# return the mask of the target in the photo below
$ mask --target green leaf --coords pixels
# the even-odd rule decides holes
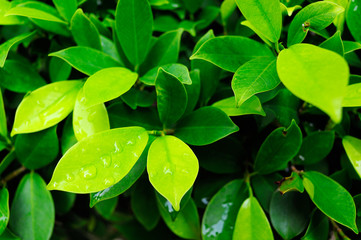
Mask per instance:
[[[345,97],[343,98],[342,105],[344,107],[357,107],[361,106],[361,99],[360,95],[361,87],[361,83],[357,83],[346,86],[346,90]]]
[[[278,57],[277,64],[277,72],[283,84],[296,96],[307,102],[312,104],[328,114],[335,123],[340,123],[342,116],[342,102],[345,95],[349,77],[349,68],[347,62],[339,55],[335,53],[310,44],[296,44],[281,52]],[[324,64],[326,60],[329,64]],[[331,80],[334,84],[329,84]]]
[[[189,85],[184,85],[187,93],[188,98],[187,107],[185,111],[185,114],[187,114],[193,111],[197,104],[199,99],[201,88],[200,72],[199,69],[195,69],[190,72],[190,75],[192,83]]]
[[[11,48],[19,44],[25,40],[31,37],[35,34],[35,30],[34,32],[28,33],[24,33],[10,39],[0,45],[0,66],[1,68],[4,67],[5,61]]]
[[[56,126],[42,131],[34,133],[26,134],[21,134],[16,138],[15,145],[15,151],[19,162],[27,168],[32,170],[40,168],[45,166],[54,160],[55,160],[59,152],[59,146],[58,137],[56,133]]]
[[[85,104],[86,100],[84,94],[83,89],[81,89],[78,94],[75,104],[73,114],[73,125],[74,133],[78,141],[82,139],[90,136],[96,133],[111,129],[110,128],[108,114],[104,104],[102,103],[89,107]]]
[[[73,128],[72,119],[72,115],[70,115],[65,121],[63,128],[61,140],[61,150],[62,154],[65,154],[66,151],[76,143],[77,143],[77,140],[74,133]]]
[[[192,81],[188,69],[185,65],[177,63],[171,63],[173,64],[168,64],[153,68],[140,78],[140,80],[144,83],[148,85],[154,86],[159,69],[160,68],[161,68],[166,72],[172,75],[178,79],[178,80],[184,84],[192,85]]]
[[[224,112],[229,116],[238,116],[251,114],[255,114],[259,115],[264,116],[266,115],[262,107],[262,105],[258,97],[256,96],[252,96],[243,103],[242,104],[242,105],[238,107],[236,102],[235,97],[230,97],[219,101],[212,104],[212,106],[220,109]]]
[[[24,240],[49,240],[53,230],[55,219],[54,203],[50,193],[47,189],[44,181],[37,173],[31,172],[23,177],[17,188],[11,207],[10,214],[11,212],[9,225],[16,235],[20,236]]]
[[[76,198],[76,194],[72,193],[58,191],[55,191],[51,192],[54,202],[56,214],[63,215],[69,212],[74,205]]]
[[[272,47],[273,44],[256,28],[252,25],[252,23],[246,20],[241,22],[241,25],[243,25],[249,28],[250,29],[260,37],[268,46]]]
[[[296,172],[292,172],[291,176],[289,177],[284,178],[281,182],[280,180],[279,192],[282,194],[284,194],[291,191],[297,191],[301,193],[305,192],[304,191],[304,187],[303,185],[302,178]]]
[[[2,93],[1,89],[0,88],[0,135],[6,138],[8,133],[7,126],[7,121],[5,109],[4,104]]]
[[[79,90],[83,84],[81,81],[59,81],[61,82],[52,83],[42,87],[32,92],[24,98],[18,107],[15,115],[15,119],[13,129],[11,133],[12,137],[16,134],[36,132],[53,126],[63,120],[73,109],[76,97]]]
[[[323,131],[321,132],[317,131],[312,133],[303,139],[302,145],[300,150],[295,159],[296,164],[306,165],[310,165],[315,164],[319,162],[327,156],[331,151],[333,147],[335,138],[335,132],[331,131]]]
[[[327,49],[335,52],[341,55],[342,56],[344,56],[344,48],[343,43],[341,37],[341,32],[339,31],[337,31],[334,35],[323,42],[322,42],[319,46],[325,49]]]
[[[345,54],[353,52],[357,50],[360,50],[361,48],[361,43],[357,42],[349,41],[343,41],[344,49]]]
[[[143,62],[150,46],[152,34],[153,21],[153,17],[150,5],[147,0],[119,0],[118,3],[115,16],[115,26],[118,38],[124,52],[127,57],[132,64],[137,67]]]
[[[51,58],[49,64],[49,75],[51,82],[55,82],[60,81],[67,80],[71,74],[72,66],[70,65],[66,62],[59,58]]]
[[[243,16],[257,29],[269,40],[272,42],[277,43],[280,38],[281,33],[282,29],[282,14],[280,5],[279,0],[235,0]]]
[[[267,56],[272,57],[274,53],[264,45],[254,40],[245,37],[237,36],[222,36],[220,37],[212,38],[205,42],[190,58],[192,60],[197,59],[201,59],[210,62],[219,67],[223,69],[231,72],[235,72],[240,66],[249,61],[257,57],[265,57]]]
[[[170,215],[165,212],[163,208],[159,207],[160,213],[164,221],[168,227],[173,233],[182,238],[187,239],[200,239],[200,234],[199,217],[196,205],[192,199],[190,199],[185,207],[180,212],[177,217],[174,221],[171,219]]]
[[[272,231],[268,220],[259,203],[255,197],[251,196],[252,197],[246,199],[242,204],[239,210],[235,224],[233,236],[232,240],[250,240],[248,239],[257,240],[272,240],[274,239]]]
[[[21,16],[26,17],[43,20],[52,22],[65,23],[63,24],[67,23],[58,17],[52,14],[44,11],[40,9],[29,7],[23,4],[20,4],[15,7],[11,8],[10,10],[6,12],[5,16],[13,16],[11,15],[17,16]]]
[[[78,9],[74,14],[71,20],[71,24],[70,29],[72,33],[74,39],[78,46],[81,46],[88,47],[96,49],[101,50],[102,48],[100,40],[100,35],[97,29],[87,16],[83,13],[82,9]]]
[[[151,142],[151,138],[150,138],[148,144],[140,157],[126,176],[112,186],[98,192],[90,194],[90,202],[89,206],[92,207],[96,204],[100,202],[117,196],[123,193],[131,187],[143,173],[146,167],[147,158],[148,150],[150,145],[149,142]]]
[[[359,0],[351,0],[353,1],[349,1],[346,14],[346,22],[349,29],[352,35],[356,41],[360,42],[361,40],[361,28],[360,24],[358,24],[359,19],[361,18],[361,1]]]
[[[302,140],[302,133],[300,129],[293,119],[291,125],[287,129],[282,127],[275,129],[265,140],[262,144],[257,154],[254,166],[255,171],[259,172],[261,174],[267,174],[281,170],[285,169],[288,163],[298,152],[301,146]]]
[[[78,4],[79,3],[75,0],[52,0],[56,8],[61,16],[69,22],[73,16],[77,8]]]
[[[342,142],[343,146],[352,165],[359,176],[361,177],[361,167],[360,163],[361,159],[361,140],[357,138],[350,136],[345,136],[344,138],[343,136]]]
[[[197,158],[191,149],[184,142],[173,136],[168,135],[159,137],[153,142],[149,150],[148,156],[147,167],[150,182],[156,190],[170,202],[175,210],[179,211],[181,201],[186,192],[191,188],[197,176],[199,167]]]
[[[161,121],[165,127],[170,127],[181,118],[185,111],[187,106],[188,99],[186,90],[182,83],[173,75],[168,73],[164,69],[160,68],[156,79],[155,86],[157,94],[157,104],[159,115]]]
[[[156,41],[148,53],[146,58],[144,62],[141,67],[141,72],[145,72],[157,66],[160,66],[172,63],[176,63],[178,61],[179,53],[181,38],[183,31],[183,29],[178,29],[180,30],[170,31],[165,33],[160,36]]]
[[[199,9],[204,1],[205,0],[182,0],[184,4],[186,9],[191,13],[193,14],[194,13]]]
[[[106,219],[110,219],[116,208],[118,203],[118,197],[114,197],[101,202],[95,206],[95,209],[100,215]]]
[[[332,219],[341,224],[353,230],[357,235],[358,231],[355,220],[356,218],[356,209],[355,204],[350,193],[339,184],[330,178],[318,172],[311,171],[303,173],[303,180],[304,186],[307,192],[311,199],[318,208],[325,214]]]
[[[67,62],[70,65],[79,71],[87,75],[92,75],[98,71],[105,68],[116,67],[122,66],[122,64],[114,59],[110,56],[104,53],[92,48],[86,47],[81,47],[72,47],[49,54],[49,56],[52,56],[60,58]]]
[[[26,62],[15,60],[7,60],[3,68],[0,68],[0,78],[1,80],[0,85],[7,89],[15,92],[24,93],[34,90],[46,84],[45,80],[40,76],[33,66]]]
[[[88,193],[101,191],[119,181],[127,175],[137,161],[144,149],[148,140],[148,135],[145,129],[140,127],[123,128],[113,129],[94,134],[89,137],[82,140],[69,149],[60,160],[54,171],[53,176],[47,188],[50,190],[59,190],[77,193]]]
[[[10,213],[9,208],[9,193],[7,189],[6,188],[2,188],[0,191],[0,235],[2,235],[6,228],[9,221],[9,217]],[[0,237],[2,240],[1,236]]]
[[[305,234],[302,238],[302,240],[315,240],[328,239],[329,231],[329,219],[321,212],[316,209],[313,213],[311,217],[311,220]]]
[[[0,238],[3,240],[21,240],[21,239],[13,234],[9,229],[5,229],[5,230],[1,236],[0,234]]]
[[[319,31],[329,26],[338,15],[344,12],[344,8],[334,3],[327,1],[317,1],[319,2],[312,3],[303,8],[295,17],[292,21],[289,28],[288,33],[287,44],[290,48],[290,46],[302,42],[306,36],[309,30]]]
[[[272,225],[275,229],[280,235],[284,239],[292,239],[302,233],[306,229],[309,218],[310,211],[310,207],[309,200],[307,195],[296,192],[289,192],[285,194],[281,195],[277,190],[273,194],[270,205],[270,217]]]
[[[235,95],[238,107],[240,106],[247,100],[254,95],[259,93],[268,91],[273,89],[277,87],[280,82],[277,74],[276,61],[276,57],[261,57],[249,61],[238,68],[232,79],[232,88]]]
[[[210,144],[219,140],[233,133],[238,131],[239,129],[225,113],[219,109],[214,107],[204,107],[197,110],[180,120],[176,127],[175,134],[178,138],[189,144],[199,146]]]
[[[149,231],[155,228],[159,221],[160,215],[157,206],[157,202],[154,190],[147,182],[143,181],[139,181],[133,190],[131,197],[131,208],[137,220]]]
[[[138,78],[138,74],[131,71],[125,68],[119,67],[109,68],[103,69],[90,76],[86,82],[84,88],[85,104],[88,106],[92,106],[106,102],[116,98],[120,96],[126,92],[134,85]]]
[[[243,180],[234,180],[229,182],[216,193],[208,204],[203,217],[202,224],[202,235],[204,240],[232,239],[235,222],[237,217],[237,213],[242,203],[248,196],[248,188],[246,184]]]

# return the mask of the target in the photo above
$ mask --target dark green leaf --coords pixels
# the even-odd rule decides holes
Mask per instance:
[[[74,204],[76,199],[76,194],[72,193],[56,191],[52,191],[54,192],[51,192],[54,202],[55,206],[55,210],[57,214],[62,215],[67,213],[70,211]]]
[[[61,16],[69,22],[71,22],[70,21],[76,10],[78,5],[78,2],[75,0],[52,0],[56,8]]]
[[[320,47],[333,51],[341,55],[342,56],[344,56],[344,48],[343,43],[341,38],[341,34],[340,31],[337,31],[334,35],[326,40],[320,44]]]
[[[53,82],[61,81],[66,80],[68,79],[71,73],[72,67],[66,62],[59,58],[51,58],[49,64],[49,70],[50,80]]]
[[[106,219],[110,219],[111,216],[115,210],[116,207],[118,203],[118,197],[114,197],[101,202],[95,205],[95,209],[100,215]]]
[[[326,215],[325,216],[322,212],[315,209],[312,214],[310,223],[305,234],[302,238],[302,240],[326,240],[328,239],[329,231],[329,220]]]
[[[9,217],[10,213],[9,208],[9,193],[7,189],[6,188],[2,188],[0,191],[0,235],[2,235],[4,232],[6,228],[9,221]],[[1,239],[3,239],[2,236],[0,236]]]
[[[140,79],[142,82],[148,85],[155,85],[155,83],[159,68],[161,68],[166,72],[174,76],[181,82],[184,84],[192,85],[192,80],[189,73],[188,68],[184,65],[177,63],[171,63],[173,64],[168,64],[157,67],[154,68],[149,71],[143,76]]]

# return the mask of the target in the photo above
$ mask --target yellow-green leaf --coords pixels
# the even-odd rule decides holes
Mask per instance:
[[[346,152],[348,157],[354,168],[360,177],[361,177],[361,140],[357,138],[350,136],[345,136],[342,141],[343,146]]]
[[[73,109],[76,97],[79,90],[83,84],[81,81],[62,81],[50,84],[49,84],[38,89],[25,96],[16,111],[14,125],[11,134],[13,136],[20,133],[29,133],[39,131],[55,125],[64,119]]]
[[[88,193],[100,191],[111,186],[119,181],[128,174],[142,153],[148,141],[148,135],[145,129],[140,127],[129,127],[127,128],[119,128],[101,132],[84,139],[76,144],[68,150],[60,160],[54,171],[53,176],[47,187],[50,190],[59,190],[77,193]]]
[[[173,208],[179,212],[181,199],[192,186],[197,176],[199,167],[198,160],[189,146],[187,145],[179,139],[173,136],[168,135],[166,136],[158,137],[152,144],[149,150],[148,156],[147,169],[150,181],[154,188],[172,204]]]
[[[337,53],[309,44],[296,44],[281,52],[278,57],[277,64],[277,68],[278,74],[282,82],[293,94],[301,99],[314,105],[329,115],[334,122],[339,123],[342,118],[342,102],[345,95],[349,77],[349,68],[347,62]]]
[[[347,86],[346,93],[342,103],[343,107],[357,107],[361,106],[361,94],[360,96],[361,90],[361,83],[356,83]]]

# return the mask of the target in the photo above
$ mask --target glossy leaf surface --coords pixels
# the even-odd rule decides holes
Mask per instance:
[[[114,59],[110,56],[100,51],[87,47],[83,47],[79,46],[77,47],[72,47],[68,48],[49,54],[51,56],[57,57],[62,59],[74,68],[83,73],[89,76],[104,68],[118,67],[122,65],[122,64]]]
[[[239,210],[235,224],[233,236],[232,240],[250,240],[248,239],[257,240],[272,240],[274,239],[272,231],[269,223],[267,218],[260,205],[256,198],[251,196],[251,197],[246,199],[242,204]]]
[[[0,236],[4,232],[6,228],[9,221],[10,212],[9,207],[9,193],[7,189],[6,188],[2,188],[0,191]]]
[[[283,84],[296,96],[307,102],[312,104],[328,114],[334,122],[339,123],[342,117],[342,102],[345,95],[349,77],[349,68],[345,60],[339,55],[333,52],[308,44],[296,44],[287,49],[282,51],[278,57],[277,64],[277,72]],[[326,60],[329,64],[323,64]],[[331,80],[334,84],[328,84]]]
[[[175,136],[176,136],[185,142],[189,144],[198,146],[210,144],[227,136],[239,130],[239,129],[224,112],[217,108],[213,107],[204,107],[195,111],[181,119],[177,125],[175,132]]]
[[[59,17],[49,13],[36,8],[34,8],[21,4],[11,9],[5,14],[8,16],[12,15],[19,16],[27,17],[36,19],[43,20],[51,22],[66,23],[61,19]]]
[[[78,94],[75,104],[73,114],[73,125],[74,133],[78,141],[82,139],[90,136],[98,132],[100,132],[111,129],[110,127],[107,109],[106,109],[104,104],[102,103],[89,107],[86,104],[86,100],[84,94],[83,89],[81,89]]]
[[[289,161],[296,155],[299,150],[301,146],[302,140],[302,134],[300,129],[294,120],[293,120],[291,124],[287,129],[283,128],[278,128],[271,133],[265,140],[262,144],[257,154],[254,167],[256,171],[262,174],[268,174],[276,171],[285,169]]]
[[[116,67],[118,68],[107,68],[99,71],[89,77],[84,86],[85,105],[92,106],[106,102],[116,98],[120,96],[129,90],[135,83],[138,78],[138,74],[131,71],[125,68]]]
[[[259,57],[272,57],[273,55],[271,51],[264,45],[256,41],[244,37],[236,36],[224,36],[220,37],[212,38],[207,41],[191,56],[190,60],[197,59],[201,59],[210,62],[219,67],[223,69],[231,72],[235,72],[241,65],[254,58]]]
[[[258,97],[256,96],[252,96],[244,102],[239,106],[237,106],[237,101],[236,103],[235,97],[230,97],[219,101],[212,104],[212,106],[220,109],[224,112],[229,116],[238,116],[251,114],[255,114],[259,115],[264,116],[266,115],[262,107],[262,105]]]
[[[220,189],[213,197],[207,206],[203,217],[202,224],[202,235],[204,240],[228,239],[232,239],[234,227],[236,220],[238,211],[241,205],[246,198],[248,198],[248,189],[246,183],[242,180],[233,180]]]
[[[84,139],[76,144],[66,152],[58,164],[54,171],[53,176],[48,186],[48,190],[59,190],[77,193],[88,193],[100,191],[111,186],[126,176],[135,164],[142,153],[148,141],[148,135],[144,129],[140,127],[130,127],[128,128],[119,128],[101,132]],[[75,163],[73,160],[78,159]]]
[[[355,204],[352,197],[349,192],[336,182],[328,177],[318,172],[311,171],[304,173],[303,178],[303,182],[306,190],[310,198],[319,209],[325,214],[337,222],[351,229],[356,233],[358,233],[358,231],[355,220],[356,218],[356,209]]]
[[[15,234],[19,236],[24,240],[49,240],[53,230],[55,218],[55,213],[53,200],[50,193],[46,188],[45,182],[43,180],[37,173],[32,172],[23,177],[16,191],[11,207],[11,211],[9,226]]]
[[[147,167],[150,182],[157,191],[168,200],[169,200],[176,211],[179,211],[180,207],[180,203],[184,195],[192,186],[197,176],[199,167],[197,158],[189,147],[179,139],[173,136],[163,136],[157,138],[152,144],[149,150],[148,156]]]
[[[282,16],[280,4],[278,0],[236,0],[237,5],[241,11],[243,16],[270,41],[276,43],[279,39],[281,34],[282,26]]]
[[[256,94],[270,90],[274,89],[280,82],[277,73],[276,62],[276,58],[272,57],[264,57],[251,60],[238,68],[232,79],[232,88],[235,95],[238,107],[240,106],[248,99]]]
[[[152,35],[153,17],[150,5],[148,1],[144,0],[119,0],[117,6],[115,18],[115,24],[118,38],[124,52],[127,57],[131,63],[135,66],[139,66],[143,61],[147,53],[149,48]]]
[[[21,133],[29,133],[42,130],[52,126],[63,120],[73,109],[77,94],[82,85],[82,81],[61,81],[44,86],[32,92],[24,98],[17,109],[13,129],[11,133],[12,136]]]

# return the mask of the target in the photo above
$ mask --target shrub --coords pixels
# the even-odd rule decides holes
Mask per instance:
[[[223,0],[54,0],[50,1],[0,0],[0,87],[0,171],[2,187],[0,191],[0,239],[44,240],[49,239],[162,239],[245,240],[295,239],[314,240],[339,239],[356,239],[360,228],[361,126],[360,122],[361,90],[360,61],[361,37],[361,0]]]

